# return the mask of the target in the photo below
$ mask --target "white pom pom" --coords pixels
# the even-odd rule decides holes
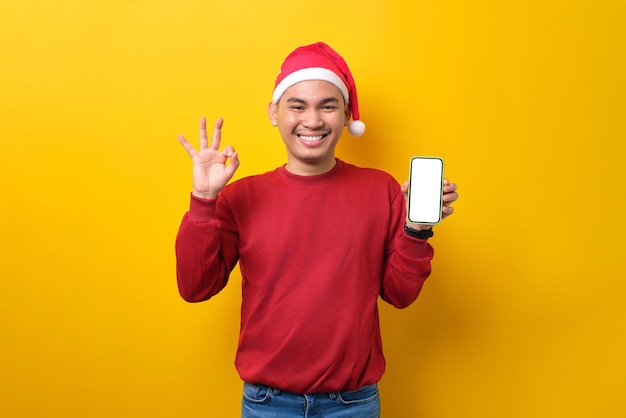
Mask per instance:
[[[365,125],[362,121],[358,120],[357,121],[353,121],[349,123],[348,128],[349,133],[354,136],[361,136],[365,131],[366,126]]]

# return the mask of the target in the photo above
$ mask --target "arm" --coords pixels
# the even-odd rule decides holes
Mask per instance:
[[[421,290],[424,282],[431,273],[431,260],[435,251],[427,240],[410,237],[404,230],[406,215],[405,201],[402,193],[399,192],[392,204],[392,220],[389,225],[384,269],[380,297],[397,308],[405,308],[415,301]]]
[[[190,209],[184,216],[177,235],[175,246],[177,263],[176,268],[178,288],[182,298],[189,302],[199,302],[209,299],[220,291],[226,286],[230,273],[238,260],[237,247],[237,237],[223,230],[223,224],[229,221],[216,218],[217,199],[202,199],[192,195],[191,198]]]
[[[408,191],[408,182],[404,182],[401,189],[405,199],[396,199],[393,204],[394,221],[391,226],[389,233],[390,240],[381,293],[383,299],[398,308],[403,308],[408,306],[416,300],[426,279],[430,276],[431,268],[430,263],[434,253],[432,246],[424,239],[410,237],[404,230],[406,219],[406,202]],[[442,214],[442,218],[445,218],[453,213],[452,204],[458,199],[457,186],[446,179],[444,183],[444,190]],[[429,225],[418,225],[406,224],[411,228],[418,229],[430,229]]]
[[[229,275],[237,260],[236,252],[232,250],[237,244],[223,238],[221,221],[216,216],[217,195],[232,177],[239,164],[238,157],[232,146],[227,146],[222,152],[218,151],[221,139],[222,119],[218,119],[215,125],[211,146],[209,146],[206,130],[206,122],[203,117],[200,122],[200,150],[196,151],[180,134],[179,140],[193,161],[193,190],[191,198],[190,209],[183,218],[176,240],[177,276],[179,292],[184,299],[190,302],[206,300],[216,294],[226,285]],[[230,157],[230,165],[225,164]]]

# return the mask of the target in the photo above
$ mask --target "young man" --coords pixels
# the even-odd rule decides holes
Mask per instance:
[[[238,154],[230,145],[220,151],[222,119],[218,119],[209,145],[204,118],[200,123],[200,151],[196,151],[182,136],[178,138],[193,160],[193,189],[189,211],[185,214],[176,241],[178,287],[182,297],[189,302],[205,301],[225,287],[232,269],[239,262],[242,275],[241,329],[235,365],[244,383],[242,417],[379,417],[378,383],[385,369],[377,306],[378,297],[401,309],[414,302],[431,270],[433,250],[427,239],[433,234],[429,226],[406,224],[407,182],[401,187],[391,176],[379,170],[359,168],[335,158],[335,148],[345,125],[353,135],[363,134],[354,82],[345,61],[327,45],[319,43],[298,48],[283,63],[267,113],[273,126],[277,127],[287,149],[287,164],[272,171],[228,184],[239,164]],[[454,212],[450,205],[457,199],[456,184],[445,182],[443,218]]]

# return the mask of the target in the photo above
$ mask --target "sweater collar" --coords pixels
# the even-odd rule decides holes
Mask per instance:
[[[336,157],[336,164],[331,170],[325,173],[317,175],[307,176],[297,175],[288,171],[285,166],[278,167],[277,172],[280,177],[295,185],[310,186],[322,184],[326,183],[327,181],[336,176],[343,170],[346,163]]]

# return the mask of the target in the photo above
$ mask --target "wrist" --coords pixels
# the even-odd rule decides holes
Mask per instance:
[[[425,240],[433,236],[435,234],[432,230],[432,226],[424,225],[414,225],[418,228],[415,228],[405,223],[404,229],[405,233],[410,236],[414,238]]]
[[[408,228],[417,231],[423,231],[432,230],[433,226],[434,225],[422,224],[415,224],[407,222],[405,224],[405,229]]]
[[[192,193],[193,196],[204,199],[213,199],[217,197],[217,194],[215,194],[207,192],[199,192],[195,190],[193,190]]]

